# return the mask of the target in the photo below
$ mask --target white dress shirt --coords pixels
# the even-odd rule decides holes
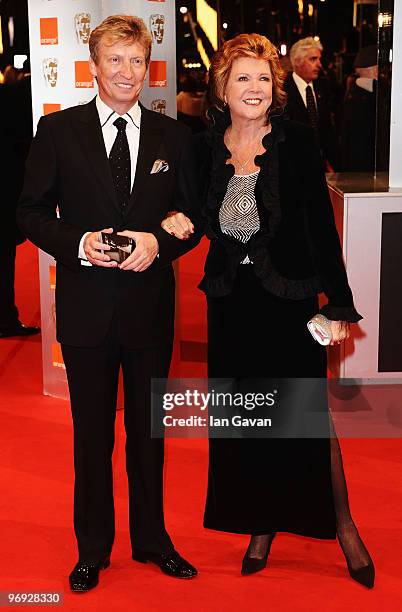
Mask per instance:
[[[307,109],[306,89],[308,85],[310,85],[313,93],[314,99],[317,107],[317,102],[316,95],[314,89],[313,80],[309,83],[308,83],[301,77],[295,72],[293,72],[292,75],[295,83],[303,100],[304,104]]]
[[[374,80],[373,78],[363,77],[358,77],[356,80],[356,85],[361,88],[371,93],[373,93],[374,89]]]
[[[130,152],[131,168],[131,189],[133,186],[137,163],[139,146],[141,117],[141,109],[137,101],[124,115],[119,115],[103,102],[99,95],[96,96],[96,106],[98,113],[107,155],[109,157],[115,139],[118,132],[117,127],[112,124],[120,116],[127,120],[126,132]],[[79,246],[78,256],[81,260],[81,265],[92,265],[87,259],[83,246],[85,238],[90,232],[86,232],[82,237]]]

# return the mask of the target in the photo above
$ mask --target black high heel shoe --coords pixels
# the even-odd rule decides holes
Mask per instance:
[[[269,555],[272,543],[276,535],[276,531],[272,534],[270,534],[266,552],[262,558],[250,556],[249,553],[252,540],[251,540],[242,562],[241,575],[247,575],[252,574],[262,570],[266,567],[267,563],[267,559]]]
[[[375,568],[371,558],[369,564],[362,567],[356,569],[352,569],[347,563],[350,577],[362,585],[370,589],[374,587],[375,575]]]
[[[359,540],[368,558],[368,563],[355,569],[351,567],[351,563],[338,532],[337,534],[338,540],[345,557],[349,574],[351,578],[360,584],[370,589],[374,587],[375,577],[375,568],[372,560],[362,540],[361,539],[356,527],[352,521],[349,525],[356,531],[356,536]]]

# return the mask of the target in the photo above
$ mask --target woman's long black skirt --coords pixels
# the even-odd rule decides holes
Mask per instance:
[[[331,539],[336,537],[336,523],[331,478],[330,441],[329,437],[315,438],[256,438],[209,439],[208,489],[204,521],[204,526],[211,529],[244,534],[266,534],[272,532],[289,532],[317,538]],[[208,373],[210,378],[234,377],[239,380],[258,377],[311,378],[326,378],[326,349],[317,343],[309,333],[305,323],[319,310],[317,297],[300,300],[288,300],[275,297],[263,288],[253,272],[252,265],[241,265],[231,294],[221,298],[208,298]],[[327,400],[325,395],[321,398],[327,418]]]

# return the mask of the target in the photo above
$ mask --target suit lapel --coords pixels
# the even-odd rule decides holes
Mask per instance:
[[[119,205],[117,200],[109,163],[106,151],[98,113],[96,107],[95,98],[89,103],[82,106],[82,113],[80,117],[80,129],[78,129],[78,137],[92,171],[101,185],[108,197],[116,208],[120,211]]]
[[[159,146],[162,140],[164,130],[160,127],[155,127],[155,113],[147,110],[141,104],[141,119],[140,136],[138,156],[134,183],[128,207],[133,206],[141,193],[146,183],[149,179],[152,167],[157,157]]]
[[[322,108],[323,104],[323,98],[319,87],[316,82],[314,85],[314,90],[316,98],[316,103],[318,116],[319,122],[321,121],[321,117],[323,116]]]
[[[294,100],[297,101],[297,104],[299,108],[299,112],[303,115],[305,116],[307,123],[308,121],[308,114],[307,109],[299,90],[295,82],[294,81],[293,77],[291,77],[291,87],[293,87],[294,91]]]

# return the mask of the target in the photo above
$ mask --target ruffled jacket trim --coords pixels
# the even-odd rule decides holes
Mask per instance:
[[[231,155],[224,141],[224,134],[230,123],[230,113],[212,108],[209,113],[212,123],[206,134],[206,139],[211,149],[212,164],[209,189],[205,208],[203,212],[206,222],[206,235],[211,240],[218,239],[230,256],[229,264],[224,273],[216,277],[206,274],[198,287],[211,297],[220,297],[230,293],[236,276],[237,267],[247,254],[253,262],[255,273],[266,290],[279,297],[296,300],[311,297],[322,290],[318,277],[296,280],[288,279],[280,275],[273,267],[268,247],[276,235],[281,221],[281,212],[279,192],[279,168],[278,143],[284,141],[283,114],[270,115],[272,129],[263,139],[264,153],[255,157],[255,163],[260,169],[256,185],[257,205],[262,227],[245,245],[221,232],[219,222],[219,209],[225,195],[229,181],[234,173],[234,165],[226,163]]]
[[[315,296],[323,290],[322,284],[318,275],[303,279],[290,279],[282,276],[273,266],[270,253],[270,245],[277,234],[281,221],[281,211],[279,187],[279,158],[278,145],[285,140],[285,132],[283,124],[285,120],[283,113],[270,115],[272,129],[263,139],[264,153],[255,157],[255,163],[260,169],[256,185],[256,194],[257,206],[260,219],[260,230],[245,244],[223,233],[220,228],[219,217],[219,210],[226,193],[229,181],[234,173],[234,165],[226,163],[231,154],[224,142],[224,134],[231,121],[229,112],[211,108],[209,114],[212,124],[206,132],[206,141],[211,151],[211,164],[210,181],[205,205],[202,212],[204,219],[206,236],[212,241],[218,241],[227,254],[224,270],[217,274],[213,274],[207,259],[204,276],[198,287],[210,297],[220,297],[230,294],[241,261],[248,255],[253,263],[253,270],[265,289],[277,297],[294,300],[304,299]],[[332,306],[328,304],[319,311],[332,320],[341,320],[356,322],[362,318],[352,306],[342,307]]]

